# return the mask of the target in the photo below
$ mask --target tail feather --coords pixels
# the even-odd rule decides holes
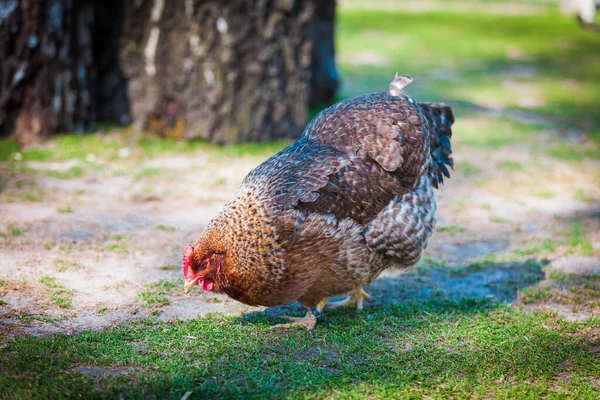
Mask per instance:
[[[419,103],[428,122],[431,139],[431,149],[432,161],[430,169],[432,176],[432,183],[437,189],[443,183],[444,177],[449,178],[450,174],[448,167],[453,168],[453,163],[451,141],[452,132],[451,127],[455,120],[453,109],[449,106],[443,103]]]

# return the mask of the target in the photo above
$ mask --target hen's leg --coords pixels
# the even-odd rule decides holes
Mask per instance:
[[[315,306],[310,308],[305,317],[286,317],[286,319],[290,320],[290,323],[274,325],[269,329],[289,329],[295,327],[301,327],[306,328],[309,332],[314,328],[317,322],[318,318],[322,316],[321,313],[328,299],[324,298]]]
[[[325,309],[335,309],[340,307],[349,306],[355,306],[358,312],[363,309],[363,301],[372,302],[376,300],[361,288],[358,288],[349,294],[347,299],[342,300],[338,301],[332,302],[326,305]]]

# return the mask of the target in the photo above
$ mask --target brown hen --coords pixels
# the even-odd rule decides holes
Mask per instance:
[[[296,300],[309,309],[307,316],[277,327],[300,325],[312,330],[329,297],[348,294],[348,299],[330,306],[354,305],[360,310],[364,300],[373,301],[362,289],[389,266],[408,268],[417,262],[436,224],[436,205],[433,189],[438,187],[449,174],[448,167],[452,166],[450,139],[454,115],[451,108],[441,103],[418,103],[403,92],[412,79],[406,76],[395,76],[389,91],[356,97],[338,103],[321,112],[307,127],[296,142],[270,158],[248,174],[235,195],[216,215],[196,242],[186,248],[183,257],[186,294],[196,283],[206,290],[223,293],[245,304],[271,306]]]

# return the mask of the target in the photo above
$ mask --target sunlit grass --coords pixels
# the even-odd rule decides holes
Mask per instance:
[[[459,302],[432,301],[425,303],[410,303],[381,310],[368,310],[361,314],[350,311],[330,313],[328,322],[318,325],[313,334],[298,330],[287,333],[267,329],[275,322],[263,316],[245,320],[217,317],[167,323],[152,319],[127,326],[119,326],[104,332],[85,331],[72,336],[62,335],[50,338],[27,337],[9,343],[0,354],[0,386],[14,398],[62,398],[66,392],[73,396],[95,397],[100,393],[107,397],[146,398],[180,398],[189,390],[194,398],[323,398],[402,397],[465,398],[470,397],[515,398],[536,398],[577,393],[577,398],[593,398],[596,391],[594,384],[600,370],[600,360],[593,351],[593,339],[572,332],[598,329],[598,320],[567,323],[548,313],[525,314],[500,304],[465,299]],[[82,375],[81,366],[103,372],[102,378]]]

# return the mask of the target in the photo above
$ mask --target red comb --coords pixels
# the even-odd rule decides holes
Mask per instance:
[[[191,266],[192,258],[194,251],[194,249],[192,245],[187,245],[183,253],[182,254],[182,260],[184,277],[187,279],[191,279],[193,274],[190,268]]]

